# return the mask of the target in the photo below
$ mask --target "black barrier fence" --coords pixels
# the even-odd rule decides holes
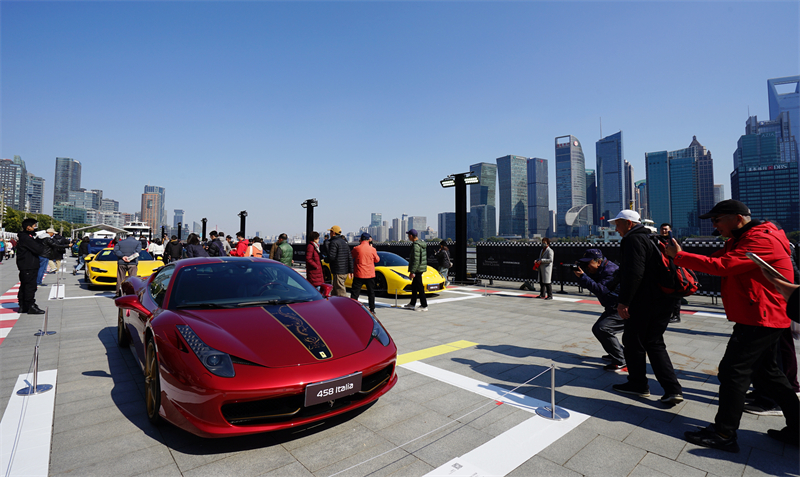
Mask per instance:
[[[539,282],[538,272],[533,271],[534,262],[539,258],[542,248],[541,243],[509,242],[481,242],[475,244],[475,277],[482,279],[523,282],[524,281]],[[619,263],[620,259],[620,243],[609,243],[573,242],[569,243],[553,243],[554,261],[552,276],[552,284],[559,285],[578,286],[576,277],[566,265],[572,264],[582,257],[586,250],[592,248],[601,250],[604,256],[610,260]],[[720,296],[721,281],[720,277],[696,272],[701,287],[695,295],[716,297]],[[683,250],[691,253],[708,256],[723,247],[723,242],[707,242],[693,243],[689,242],[682,245]],[[376,250],[391,252],[405,258],[409,257],[411,242],[374,243]],[[295,262],[305,262],[306,244],[293,244]],[[438,250],[438,241],[428,243],[428,263],[435,268],[437,263],[433,257]],[[272,244],[265,244],[265,257]],[[350,248],[355,247],[358,243],[350,243]],[[452,250],[453,243],[448,241],[448,245]]]

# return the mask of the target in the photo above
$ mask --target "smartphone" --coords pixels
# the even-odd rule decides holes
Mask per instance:
[[[672,230],[668,231],[669,243],[670,246],[673,245],[674,236],[673,235]]]
[[[774,277],[785,281],[786,278],[770,265],[756,254],[750,252],[746,252],[746,256],[758,265],[769,274]]]

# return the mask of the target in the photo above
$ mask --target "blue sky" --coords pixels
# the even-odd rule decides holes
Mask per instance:
[[[51,213],[55,157],[72,157],[83,164],[82,187],[104,189],[105,196],[119,201],[122,212],[138,211],[144,184],[166,187],[169,222],[173,209],[184,209],[189,222],[205,217],[228,233],[238,228],[238,211],[248,210],[248,233],[300,233],[306,228],[302,200],[317,197],[316,230],[336,224],[349,231],[368,224],[371,212],[381,212],[385,221],[404,214],[424,216],[435,229],[437,213],[454,209],[453,189],[441,189],[439,179],[508,154],[551,159],[550,209],[555,210],[554,137],[572,134],[582,142],[588,168],[595,168],[595,141],[604,135],[623,130],[625,158],[633,164],[637,181],[645,177],[644,152],[686,148],[694,136],[713,153],[716,183],[723,183],[729,198],[732,157],[749,113],[768,120],[767,79],[800,73],[800,8],[796,2],[191,2],[0,2],[0,157],[22,156],[30,172],[46,178],[45,213]]]

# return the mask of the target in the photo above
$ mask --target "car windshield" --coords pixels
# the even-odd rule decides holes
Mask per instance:
[[[116,255],[112,249],[104,249],[99,252],[96,256],[94,260],[99,261],[118,261],[119,259]],[[153,260],[152,256],[148,252],[144,251],[139,252],[138,260],[141,261]]]
[[[258,261],[233,259],[218,263],[210,263],[187,266],[179,270],[173,284],[169,308],[227,308],[308,302],[323,299],[322,295],[304,278],[292,269],[281,264]]]
[[[398,266],[407,267],[409,262],[405,259],[393,253],[389,252],[377,252],[380,259],[380,261],[375,265],[381,267],[393,267]]]
[[[111,241],[111,239],[90,239],[90,246],[93,247],[104,247],[108,245]]]

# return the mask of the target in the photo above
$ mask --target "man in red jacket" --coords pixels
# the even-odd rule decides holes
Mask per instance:
[[[375,293],[374,289],[375,265],[380,260],[376,250],[372,245],[372,239],[369,233],[362,233],[359,245],[353,248],[352,253],[354,268],[354,276],[351,289],[351,299],[358,300],[360,295],[362,284],[366,285],[367,289],[369,309],[375,315]]]
[[[244,236],[244,232],[239,231],[236,235],[237,239],[236,248],[231,251],[229,255],[239,257],[244,257],[246,252],[249,245],[248,241]]]
[[[714,424],[698,431],[685,433],[686,440],[697,445],[733,452],[739,451],[736,434],[744,408],[745,394],[754,376],[758,377],[765,393],[777,402],[783,411],[787,426],[780,430],[768,429],[768,435],[780,441],[797,445],[800,438],[800,401],[776,363],[776,350],[780,334],[790,326],[790,320],[784,311],[785,303],[783,298],[762,274],[760,267],[746,256],[747,251],[758,255],[791,281],[793,271],[790,255],[790,246],[785,234],[770,223],[751,219],[749,209],[740,201],[726,200],[716,204],[711,210],[699,218],[710,218],[721,236],[728,238],[723,249],[708,257],[684,252],[675,240],[667,249],[667,254],[674,257],[676,264],[686,268],[722,277],[722,298],[728,320],[735,322],[732,334],[719,367],[719,407]]]

